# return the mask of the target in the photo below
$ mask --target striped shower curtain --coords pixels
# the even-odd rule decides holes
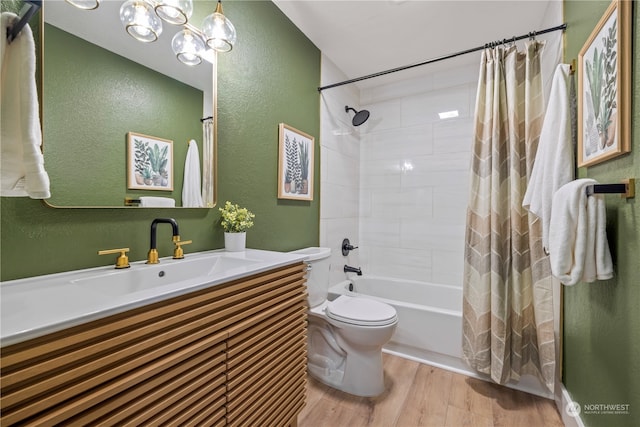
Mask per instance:
[[[554,387],[555,361],[552,288],[552,279],[548,257],[544,253],[541,240],[541,229],[536,217],[521,207],[534,159],[544,116],[544,102],[540,64],[543,42],[532,41],[527,44],[524,52],[519,52],[515,46],[491,48],[483,50],[476,103],[475,130],[465,246],[463,321],[463,359],[476,371],[490,375],[495,382],[503,384],[511,380],[517,381],[523,373],[536,375],[552,392]]]

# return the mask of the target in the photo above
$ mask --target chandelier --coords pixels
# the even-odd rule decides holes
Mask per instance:
[[[120,19],[127,33],[140,42],[155,42],[162,32],[163,21],[170,24],[184,27],[172,38],[171,47],[178,60],[187,65],[196,65],[202,62],[203,55],[208,48],[218,52],[227,52],[231,50],[236,41],[236,32],[234,26],[223,13],[221,0],[218,0],[215,11],[204,19],[201,30],[189,23],[189,19],[193,11],[193,0],[126,0],[120,8]],[[101,0],[65,0],[69,3],[81,9],[90,10],[98,8]]]

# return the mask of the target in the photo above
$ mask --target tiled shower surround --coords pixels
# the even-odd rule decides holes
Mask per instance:
[[[361,267],[365,273],[460,286],[462,282],[463,251],[470,151],[472,145],[473,117],[478,66],[474,63],[456,69],[437,72],[421,77],[356,91],[341,88],[331,89],[322,94],[322,165],[321,244],[333,248],[332,282],[345,279],[341,268],[345,263]],[[355,129],[350,122],[352,114],[344,114],[344,104],[372,112],[369,121]],[[323,57],[323,83],[343,80],[339,73],[327,59]],[[346,236],[359,248],[345,258],[339,251],[339,244]],[[458,117],[440,119],[439,113],[457,111]]]
[[[464,248],[465,219],[468,193],[468,176],[473,130],[473,119],[477,74],[477,65],[471,65],[451,71],[435,73],[425,77],[363,91],[361,95],[362,108],[371,110],[371,119],[361,128],[360,141],[359,243],[364,247],[360,255],[364,270],[374,274],[444,284],[461,286]],[[439,114],[456,111],[457,117],[440,119]]]

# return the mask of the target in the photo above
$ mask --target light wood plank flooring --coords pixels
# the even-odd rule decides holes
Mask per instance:
[[[360,398],[333,389],[309,377],[307,404],[298,419],[298,427],[358,427],[362,426],[393,427],[441,426],[460,427],[464,426],[481,427],[501,426],[510,427],[562,427],[563,423],[553,401],[529,394],[388,354],[383,354],[386,390],[382,395],[375,398]]]

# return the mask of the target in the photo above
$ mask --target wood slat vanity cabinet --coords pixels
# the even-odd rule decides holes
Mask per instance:
[[[179,426],[296,426],[298,414],[305,404],[306,382],[306,314],[307,310],[304,263],[297,263],[135,309],[3,348],[1,356],[1,425],[64,426],[156,425]]]

